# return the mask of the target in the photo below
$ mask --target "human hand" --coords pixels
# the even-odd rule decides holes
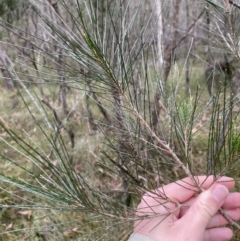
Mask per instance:
[[[235,183],[233,179],[228,177],[222,177],[215,184],[213,176],[200,176],[196,177],[201,188],[205,190],[201,194],[197,195],[198,190],[194,186],[193,182],[189,177],[167,185],[145,194],[142,198],[137,210],[137,215],[140,216],[144,215],[146,218],[135,222],[134,229],[134,233],[138,233],[148,237],[156,241],[225,241],[230,240],[233,235],[232,230],[225,225],[229,222],[217,211],[221,208],[223,208],[230,218],[235,221],[240,220],[240,193],[228,193],[234,187]]]

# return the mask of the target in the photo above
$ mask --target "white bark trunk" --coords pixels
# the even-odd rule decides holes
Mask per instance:
[[[158,61],[159,67],[163,67],[163,54],[162,37],[163,33],[162,16],[162,0],[155,0],[156,12],[157,20],[158,22],[157,27],[158,25],[157,38],[157,43],[158,57]]]

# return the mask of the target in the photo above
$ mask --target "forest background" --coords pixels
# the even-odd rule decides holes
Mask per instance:
[[[231,176],[238,182],[240,144],[238,91],[240,78],[239,55],[240,4],[239,0],[98,0],[0,0],[0,69],[1,73],[0,120],[0,240],[37,240],[127,240],[132,230],[132,225],[136,217],[134,211],[143,193],[187,176],[193,180],[197,189],[201,191],[195,175],[214,175],[215,182],[223,175]],[[239,240],[238,224],[230,220],[235,232],[234,240]]]

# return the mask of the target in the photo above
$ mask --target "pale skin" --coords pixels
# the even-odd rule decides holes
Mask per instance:
[[[229,222],[217,211],[221,208],[225,211],[232,220],[236,221],[240,219],[240,193],[228,193],[235,185],[234,179],[227,177],[222,177],[215,183],[213,176],[200,176],[196,178],[203,192],[198,195],[198,189],[194,185],[190,178],[186,178],[176,182],[167,185],[148,193],[143,196],[141,202],[138,207],[137,212],[137,216],[147,216],[142,220],[136,221],[134,227],[134,233],[139,233],[156,241],[227,241],[231,239],[233,235],[232,230],[226,226]]]

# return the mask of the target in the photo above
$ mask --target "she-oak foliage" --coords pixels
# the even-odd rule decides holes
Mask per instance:
[[[201,192],[195,175],[214,175],[216,181],[225,174],[238,180],[240,143],[239,120],[239,105],[238,96],[233,93],[233,84],[225,78],[216,88],[213,95],[205,101],[207,80],[193,84],[189,97],[184,95],[182,80],[188,61],[203,60],[203,50],[198,50],[190,45],[183,59],[174,61],[174,56],[180,55],[185,43],[182,38],[199,41],[204,49],[207,43],[212,55],[234,58],[237,66],[240,60],[238,43],[240,7],[232,1],[194,1],[204,13],[208,11],[211,21],[211,29],[205,20],[207,15],[201,13],[199,19],[193,19],[194,26],[190,25],[177,36],[180,45],[172,46],[171,72],[167,80],[163,78],[166,61],[163,54],[163,63],[159,58],[157,41],[160,41],[165,54],[169,49],[165,39],[168,32],[162,16],[172,15],[168,8],[174,1],[162,1],[162,12],[155,13],[156,1],[98,0],[74,1],[30,0],[28,6],[23,6],[23,19],[31,19],[27,28],[21,26],[19,17],[9,19],[4,16],[5,9],[13,10],[9,3],[15,1],[4,1],[0,2],[1,27],[4,32],[1,42],[3,46],[14,48],[21,53],[15,60],[11,58],[11,52],[4,51],[6,62],[2,61],[2,66],[7,70],[17,92],[30,116],[34,127],[44,140],[44,146],[24,129],[20,131],[0,117],[0,125],[5,134],[0,136],[1,143],[11,152],[18,154],[19,158],[26,160],[26,165],[4,152],[0,153],[1,161],[8,162],[25,173],[24,178],[0,171],[0,180],[3,185],[2,190],[20,199],[22,198],[8,190],[9,187],[18,188],[29,194],[29,199],[23,198],[21,204],[1,204],[1,208],[52,209],[63,211],[86,212],[92,221],[90,214],[99,222],[98,227],[106,228],[108,235],[94,233],[95,240],[112,240],[110,234],[112,229],[119,232],[119,239],[126,240],[131,231],[131,223],[138,218],[134,211],[141,195],[160,186],[186,176],[190,177]],[[91,169],[91,175],[85,170],[78,171],[77,164],[78,156],[77,127],[71,125],[72,112],[68,98],[72,90],[84,97],[80,100],[85,102],[85,133],[89,129],[89,135],[101,136],[98,155],[94,162],[90,159],[86,159],[84,165]],[[58,107],[46,94],[48,88],[59,88]],[[164,37],[158,38],[158,21],[162,21]],[[199,39],[197,35],[200,28],[204,35],[204,39]],[[201,139],[203,140],[201,154],[197,149]],[[183,2],[178,14],[184,11]],[[238,224],[230,220],[231,224],[237,228]],[[57,111],[61,108],[61,116]],[[153,120],[157,114],[157,122]],[[199,29],[192,32],[193,28]]]

